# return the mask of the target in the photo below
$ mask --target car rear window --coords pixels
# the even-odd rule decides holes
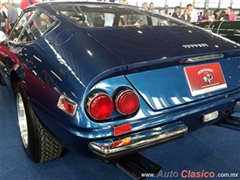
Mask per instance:
[[[172,26],[187,25],[180,21],[175,19],[159,13],[155,11],[146,10],[142,8],[131,6],[115,5],[111,5],[99,4],[101,5],[93,4],[71,4],[67,5],[65,4],[63,5],[59,5],[53,6],[53,10],[54,9],[67,18],[72,22],[82,27],[94,28],[103,27],[115,27],[138,26]]]

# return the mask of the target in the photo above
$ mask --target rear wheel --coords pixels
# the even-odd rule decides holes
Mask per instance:
[[[63,149],[62,145],[57,138],[52,135],[41,123],[36,115],[32,109],[29,103],[22,84],[20,81],[17,86],[16,95],[16,100],[18,119],[19,128],[22,141],[25,152],[28,157],[35,162],[38,163],[49,161],[59,157],[62,153]]]

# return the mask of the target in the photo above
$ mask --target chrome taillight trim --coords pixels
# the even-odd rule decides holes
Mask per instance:
[[[62,94],[61,94],[58,100],[57,107],[60,109],[64,112],[73,117],[76,113],[78,105],[76,102],[66,96]],[[67,111],[65,109],[62,105],[61,100],[64,99],[67,103],[71,104],[74,108],[74,112],[72,113],[70,113]]]

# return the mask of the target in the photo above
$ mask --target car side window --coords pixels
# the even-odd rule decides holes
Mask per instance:
[[[23,33],[24,29],[28,23],[29,20],[31,20],[35,13],[35,11],[29,11],[25,13],[20,17],[20,18],[14,27],[9,37],[9,40],[15,42],[16,44],[19,40],[20,35]]]
[[[32,19],[32,21],[30,21],[20,39],[26,39],[26,43],[30,43],[36,40],[42,36],[49,28],[55,24],[56,20],[53,19],[53,18],[46,14],[40,11],[37,11]]]
[[[30,43],[36,40],[38,37],[35,36],[33,30],[33,26],[35,26],[31,23],[27,25],[24,30],[23,33],[21,33],[18,43]]]
[[[16,43],[31,43],[38,39],[39,38],[57,21],[53,19],[53,18],[46,14],[42,12],[37,10],[38,11],[35,11],[31,17],[32,18],[25,18],[29,16],[24,16],[20,19],[24,19],[22,21],[27,20],[27,23],[23,24],[23,25],[20,32],[18,28],[16,30],[16,27],[13,35],[11,35],[11,40],[12,40]],[[18,22],[21,23],[21,21]]]

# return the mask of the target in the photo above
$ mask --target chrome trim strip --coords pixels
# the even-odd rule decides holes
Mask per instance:
[[[198,56],[189,58],[184,62],[189,63],[204,61],[215,59],[223,58],[225,56],[222,54],[214,54],[210,55]]]
[[[138,133],[131,134],[124,137],[129,137],[136,140],[131,143],[131,144],[120,147],[110,148],[112,147],[106,148],[104,148],[100,146],[101,142],[101,140],[96,142],[91,142],[89,143],[89,147],[92,151],[96,151],[103,155],[113,155],[122,152],[133,150],[138,147],[144,146],[159,142],[162,142],[162,140],[166,139],[166,140],[170,138],[175,136],[180,135],[184,136],[187,132],[189,127],[185,126],[182,122],[176,122],[168,125],[166,125],[149,130],[148,130]],[[102,143],[107,142],[114,142],[114,140],[112,139],[108,139],[106,140],[102,140]]]

